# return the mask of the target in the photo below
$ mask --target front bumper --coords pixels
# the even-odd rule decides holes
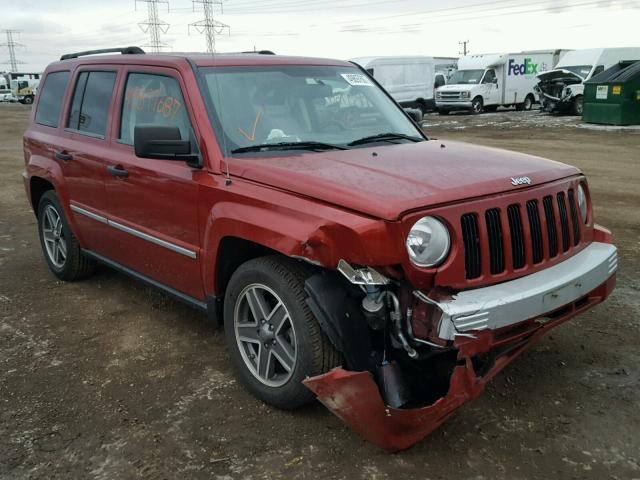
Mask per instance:
[[[439,337],[445,340],[453,340],[460,335],[468,335],[472,332],[486,330],[497,330],[533,318],[541,317],[583,297],[608,279],[617,270],[617,248],[613,245],[604,243],[594,242],[576,255],[552,267],[518,279],[489,287],[463,291],[444,301],[427,300],[442,311],[438,331]]]
[[[432,404],[419,408],[404,409],[392,408],[385,404],[372,374],[367,371],[349,371],[337,368],[325,374],[307,379],[304,383],[328,409],[367,440],[390,452],[407,449],[431,433],[460,407],[480,395],[489,381],[524,352],[533,346],[550,330],[605,300],[615,288],[617,261],[616,247],[607,243],[596,242],[579,254],[545,271],[551,274],[543,276],[536,274],[493,287],[468,291],[466,295],[461,294],[443,307],[448,310],[453,329],[464,328],[466,335],[453,335],[453,346],[457,351],[457,364],[450,378],[448,392]],[[472,308],[491,312],[483,323],[470,331],[471,324],[456,322],[456,312],[467,315]],[[489,292],[503,297],[486,297]],[[482,357],[482,363],[474,362]],[[525,283],[520,281],[532,278]]]
[[[472,109],[472,104],[471,100],[467,99],[462,100],[436,100],[436,108],[445,110],[466,109]]]

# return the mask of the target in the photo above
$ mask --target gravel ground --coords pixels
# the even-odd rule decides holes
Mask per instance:
[[[621,256],[618,288],[608,302],[554,331],[492,382],[483,396],[462,409],[434,434],[404,453],[389,455],[364,442],[319,404],[293,412],[276,411],[254,399],[235,382],[220,329],[208,325],[200,314],[117,273],[103,269],[94,278],[78,283],[58,283],[46,269],[37,239],[35,220],[25,197],[20,173],[23,168],[21,136],[27,124],[28,108],[20,105],[0,105],[0,479],[99,479],[134,478],[157,479],[269,479],[314,478],[359,479],[522,479],[555,478],[596,479],[640,479],[640,294],[640,132],[632,129],[586,129],[572,117],[550,117],[537,112],[501,112],[483,115],[426,116],[426,130],[441,141],[456,139],[540,155],[580,166],[589,177],[598,221],[613,229]]]

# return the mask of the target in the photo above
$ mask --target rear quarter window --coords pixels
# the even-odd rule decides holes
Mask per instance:
[[[35,120],[36,124],[57,128],[59,120],[60,113],[65,92],[69,79],[69,71],[56,72],[49,73],[46,78],[43,86],[40,92],[38,105]]]

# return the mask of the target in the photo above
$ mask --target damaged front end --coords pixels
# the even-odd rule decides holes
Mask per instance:
[[[549,112],[566,111],[572,109],[574,104],[575,98],[582,95],[584,78],[568,70],[559,69],[543,73],[537,76],[538,82],[534,89],[539,98],[543,110]]]
[[[547,331],[605,299],[615,286],[616,248],[608,243],[593,243],[593,247],[562,264],[517,280],[498,285],[460,292],[454,292],[436,288],[426,294],[413,288],[403,280],[388,278],[372,268],[355,268],[341,260],[337,272],[323,271],[307,280],[308,304],[332,343],[343,355],[343,366],[304,382],[324,405],[367,440],[390,452],[407,449],[439,427],[457,408],[482,394],[486,383],[523,352],[537,342]]]

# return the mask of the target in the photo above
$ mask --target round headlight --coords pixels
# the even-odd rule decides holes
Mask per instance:
[[[450,238],[449,233],[445,225],[440,221],[433,217],[424,217],[414,224],[408,235],[406,242],[406,246],[411,262],[420,267],[433,267],[442,263],[449,253],[450,245]]]
[[[582,184],[580,184],[577,190],[578,204],[583,222],[587,224],[588,218],[588,209],[586,193],[585,194],[584,188]]]

